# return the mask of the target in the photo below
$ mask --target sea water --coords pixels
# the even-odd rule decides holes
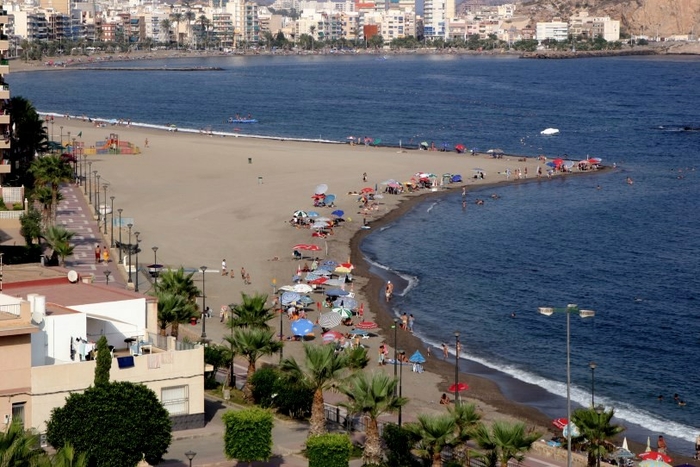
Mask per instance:
[[[486,150],[498,147],[511,154],[602,158],[613,170],[590,176],[531,181],[494,189],[469,193],[465,210],[459,192],[421,204],[401,219],[369,236],[361,247],[377,273],[400,283],[393,311],[414,313],[417,335],[435,345],[454,342],[453,331],[460,331],[464,357],[481,365],[465,363],[465,369],[495,379],[508,397],[537,407],[554,417],[565,416],[566,370],[566,319],[562,313],[547,317],[536,313],[539,306],[565,307],[569,302],[597,312],[593,319],[571,318],[572,400],[588,406],[592,384],[589,363],[595,360],[595,401],[614,408],[619,419],[640,442],[663,432],[672,449],[691,453],[700,415],[699,376],[695,367],[700,349],[698,314],[700,222],[697,211],[700,192],[697,168],[700,137],[698,112],[700,61],[694,57],[633,57],[552,61],[521,60],[513,57],[433,56],[389,56],[385,61],[368,56],[238,57],[184,59],[173,62],[128,62],[126,66],[221,66],[224,71],[178,72],[165,71],[18,73],[9,75],[12,93],[31,99],[40,111],[124,120],[163,127],[174,124],[181,130],[345,142],[349,136],[366,137],[391,145],[416,146],[422,141]],[[261,123],[253,125],[231,125],[227,117],[250,114]],[[397,177],[429,167],[397,168]],[[559,135],[542,137],[540,130],[558,127]],[[467,157],[466,178],[479,163]],[[671,400],[675,392],[687,403],[681,408]],[[486,173],[486,180],[499,180],[499,174]],[[476,197],[487,200],[483,206],[474,205]]]

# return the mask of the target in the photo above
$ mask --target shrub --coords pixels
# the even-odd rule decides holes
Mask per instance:
[[[222,418],[225,424],[224,443],[224,452],[228,458],[250,463],[254,461],[265,461],[270,458],[272,451],[272,439],[273,415],[266,409],[255,407],[238,411],[227,411]]]
[[[23,203],[14,203],[13,206],[13,210],[15,211],[19,211],[24,210],[24,206]]]
[[[253,387],[252,393],[254,402],[264,408],[273,407],[273,394],[275,394],[275,386],[280,376],[279,371],[272,367],[264,367],[257,370],[253,375],[250,382]]]
[[[351,449],[352,445],[347,435],[337,434],[325,434],[310,437],[307,441],[306,446],[306,454],[309,461],[308,467],[348,467]]]
[[[253,387],[253,398],[255,403],[263,407],[273,407],[277,409],[279,413],[298,419],[306,419],[310,416],[313,399],[313,391],[298,382],[285,377],[280,371],[272,367],[263,367],[255,372],[251,380]]]
[[[8,210],[8,209],[3,199],[3,198],[0,197],[0,210]]]
[[[386,465],[389,467],[416,467],[421,465],[419,461],[411,454],[410,447],[414,445],[417,441],[416,437],[407,430],[393,423],[388,423],[384,428],[382,436],[384,442],[386,446],[386,454],[387,460]]]

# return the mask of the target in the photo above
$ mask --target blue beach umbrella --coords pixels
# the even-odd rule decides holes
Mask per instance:
[[[425,359],[419,351],[418,350],[409,358],[409,362],[413,363],[417,363],[420,364],[425,363]]]
[[[550,161],[548,162],[546,162],[545,165],[549,167],[554,168],[556,167],[556,164],[554,162]]]
[[[331,204],[335,201],[336,197],[336,195],[332,194],[328,194],[324,199],[325,204],[327,205]]]
[[[308,213],[307,211],[307,216],[312,218],[319,217],[319,213],[315,211],[309,211]]]
[[[337,267],[339,263],[333,260],[325,260],[322,264],[321,262],[320,268],[325,269],[333,270]]]
[[[369,334],[366,330],[358,329],[354,329],[350,331],[349,330],[349,334],[356,335],[360,335],[364,336]]]
[[[344,211],[342,210],[336,210],[331,213],[331,214],[338,217],[342,217],[344,215]]]
[[[281,297],[281,303],[284,305],[288,305],[293,303],[297,301],[301,298],[301,294],[294,292],[284,292]]]
[[[308,296],[305,295],[299,298],[298,302],[306,305],[312,304],[316,301]]]
[[[358,303],[354,298],[348,297],[340,297],[333,302],[334,306],[347,308],[353,310],[357,308],[358,307]]]
[[[333,289],[329,289],[325,291],[325,294],[329,296],[337,296],[335,297],[349,295],[349,292],[346,291],[341,289],[335,288]]]
[[[310,321],[306,319],[302,319],[295,321],[291,324],[291,328],[293,335],[298,336],[304,336],[308,334],[313,330],[314,324]]]
[[[324,281],[324,286],[331,287],[342,287],[345,283],[344,279],[330,279],[325,282]]]

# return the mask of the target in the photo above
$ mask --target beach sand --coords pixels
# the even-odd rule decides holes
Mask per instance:
[[[449,185],[449,189],[460,191],[485,184],[506,183],[505,170],[527,169],[532,179],[540,162],[530,158],[525,163],[512,156],[496,159],[488,155],[469,155],[428,151],[402,151],[397,149],[215,136],[114,125],[100,128],[78,119],[56,118],[53,129],[63,125],[63,134],[81,134],[87,148],[116,133],[121,141],[129,141],[142,148],[140,155],[98,155],[86,157],[108,187],[106,197],[115,196],[114,209],[123,209],[122,218],[134,221],[133,232],[140,231],[142,265],[152,263],[152,246],[158,246],[158,262],[174,268],[181,266],[195,270],[204,264],[210,270],[206,275],[206,302],[217,318],[221,306],[240,301],[240,292],[272,294],[273,288],[289,284],[300,263],[292,258],[292,246],[298,243],[314,243],[325,249],[318,256],[343,262],[350,258],[356,267],[354,289],[358,301],[365,304],[365,319],[380,323],[380,336],[361,341],[369,347],[370,368],[393,372],[393,365],[378,367],[376,360],[379,343],[386,342],[393,357],[392,319],[380,299],[384,285],[380,278],[371,278],[359,251],[360,240],[371,230],[362,230],[363,215],[354,193],[366,187],[373,187],[390,178],[405,182],[418,172],[462,174],[466,182]],[[414,420],[417,413],[445,411],[437,402],[454,380],[454,355],[446,361],[434,350],[421,375],[404,366],[402,392],[411,402],[403,412],[404,421]],[[549,418],[532,408],[505,399],[493,381],[464,373],[459,379],[470,384],[462,399],[475,402],[486,420],[513,417],[526,421],[540,432],[552,431]],[[289,222],[295,210],[315,210],[330,218],[331,208],[314,208],[311,196],[319,183],[325,183],[337,197],[336,208],[344,210],[347,221],[325,240],[312,238],[310,230],[293,228]],[[445,188],[434,192],[423,190],[413,194],[385,195],[366,217],[373,229],[398,217],[419,200],[444,194]],[[410,354],[419,349],[426,356],[424,345],[403,329],[398,334],[397,346]],[[220,342],[225,330],[216,318],[207,321],[207,336],[214,342]],[[287,342],[283,355],[302,358],[301,342]],[[252,285],[245,285],[238,272],[243,267],[250,273]],[[484,169],[485,180],[472,179],[474,166]],[[233,277],[217,273],[224,258]],[[341,400],[337,394],[327,394],[328,402]],[[289,331],[289,321],[283,319],[283,331]],[[128,241],[126,228],[121,232],[124,243]],[[277,363],[277,355],[263,360]],[[278,329],[278,318],[269,323]],[[198,330],[188,329],[196,338]],[[194,275],[199,284],[202,274]],[[474,194],[466,199],[473,204]],[[316,320],[316,310],[309,317]],[[367,183],[361,178],[366,171]]]

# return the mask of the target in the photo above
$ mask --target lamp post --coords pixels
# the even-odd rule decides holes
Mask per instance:
[[[109,277],[111,273],[112,272],[108,270],[104,271],[104,272],[106,279],[106,285],[109,285]]]
[[[119,217],[119,262],[121,263],[123,258],[122,257],[122,250],[123,246],[122,241],[122,214],[123,210],[124,209],[120,208],[118,209]]]
[[[566,396],[567,400],[567,467],[571,467],[572,463],[572,453],[571,438],[572,434],[571,423],[571,392],[570,337],[570,318],[571,314],[577,314],[582,318],[586,318],[595,316],[595,311],[591,310],[582,310],[575,304],[568,304],[566,308],[561,309],[549,307],[539,307],[538,312],[546,316],[550,316],[556,312],[562,312],[566,313],[566,348],[567,370]]]
[[[201,340],[204,341],[206,340],[206,305],[205,282],[205,271],[207,270],[207,266],[201,266],[200,269],[202,273],[202,327]]]
[[[455,387],[454,391],[455,405],[459,404],[458,403],[459,385],[459,368],[458,370],[459,363],[460,343],[459,339],[460,335],[460,331],[455,331],[454,333],[456,345],[455,346]]]
[[[89,203],[92,204],[92,179],[91,175],[92,171],[91,167],[92,165],[92,161],[88,161],[88,171],[87,173],[88,183]]]
[[[81,182],[83,187],[84,193],[84,195],[87,195],[87,184],[85,183],[87,176],[86,178],[87,169],[86,164],[87,166],[87,155],[83,154],[81,154],[81,158],[82,162],[81,167]]]
[[[592,360],[589,364],[589,368],[591,369],[591,407],[595,407],[595,380],[594,373],[597,366],[598,365],[594,362]]]
[[[600,405],[594,408],[598,418],[597,423],[598,421],[598,426],[600,426],[600,419],[601,415],[605,412],[604,406]],[[601,458],[600,451],[600,446],[598,446],[596,457],[596,467],[600,467]]]
[[[185,455],[189,461],[189,467],[192,467],[192,462],[197,453],[190,450],[190,451],[185,452]]]
[[[110,209],[111,217],[110,221],[111,219],[110,225],[111,223],[110,232],[110,247],[114,249],[114,231],[113,233],[114,227],[114,202],[115,196],[110,196],[111,204]]]
[[[402,396],[402,372],[403,365],[401,365],[399,373],[399,390],[398,395],[400,399]],[[402,409],[401,405],[399,405],[398,412],[398,426],[401,427],[402,425]],[[402,357],[402,362],[403,360],[403,356],[405,355],[405,351],[404,350],[400,350],[399,352]]]
[[[97,174],[96,173],[95,195],[95,201],[96,199],[95,208],[95,212],[97,215],[98,225],[98,229],[99,231],[100,215],[99,209],[100,203],[100,181],[101,175]]]
[[[280,324],[279,331],[279,341],[283,341],[284,336],[283,335],[283,316],[284,312],[282,307],[279,308],[280,321],[279,326]],[[280,365],[283,359],[283,346],[284,345],[280,346]]]
[[[131,240],[131,230],[134,224],[130,223],[127,225],[129,233],[128,255],[128,283],[130,284],[132,283],[131,266],[131,253],[132,249]]]
[[[157,287],[158,283],[157,283],[159,271],[159,269],[157,266],[157,255],[158,247],[153,245],[152,250],[154,253],[154,287],[157,292]]]
[[[140,238],[139,240],[140,231],[139,233],[138,231],[134,233],[136,238],[135,253],[136,257],[135,266],[135,275],[134,273],[135,281],[135,286],[134,290],[135,292],[139,292],[139,280],[138,276],[139,270],[139,264],[138,260],[139,246]]]
[[[60,146],[64,146],[63,145],[63,127],[61,124],[60,129],[60,140],[59,142]]]
[[[104,201],[105,208],[103,211],[104,223],[103,221],[104,231],[105,236],[107,233],[107,213],[106,209],[107,205],[107,192],[108,184],[104,183],[106,184],[103,184],[104,198],[103,197]]]

